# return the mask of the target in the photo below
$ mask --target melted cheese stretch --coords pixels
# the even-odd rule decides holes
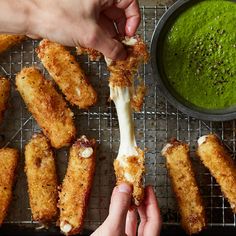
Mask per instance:
[[[126,61],[119,61],[113,62],[110,60],[106,60],[110,74],[109,82],[110,90],[110,97],[115,104],[118,117],[120,136],[120,145],[118,155],[114,162],[114,167],[117,181],[117,185],[124,182],[131,184],[133,187],[133,201],[136,206],[139,206],[143,200],[144,196],[144,191],[142,178],[145,171],[144,162],[144,152],[139,148],[137,146],[135,138],[134,125],[132,114],[132,107],[134,103],[133,97],[134,93],[134,79],[135,73],[142,62],[147,60],[147,55],[148,53],[144,43],[137,37],[133,38],[126,38],[122,43],[126,44],[128,48],[128,57]]]
[[[118,154],[117,159],[119,159],[122,163],[122,159],[124,159],[124,157],[131,156],[136,156],[138,155],[137,148],[134,131],[134,122],[132,117],[131,102],[131,89],[128,87],[116,87],[110,86],[110,96],[111,98],[114,102],[116,107],[118,118],[120,133],[120,145]]]

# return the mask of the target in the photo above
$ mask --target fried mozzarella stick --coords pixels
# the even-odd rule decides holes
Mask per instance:
[[[13,193],[13,187],[15,176],[19,155],[17,150],[12,148],[3,148],[1,149],[0,150],[0,227],[3,222],[7,214],[7,211],[11,201]]]
[[[54,156],[48,141],[46,137],[42,134],[35,134],[25,148],[25,170],[27,178],[28,184],[28,190],[33,220],[36,220],[45,223],[52,221],[56,217],[57,213],[57,204],[58,198],[56,169],[55,165]]]
[[[198,139],[198,145],[197,154],[200,158],[204,165],[208,168],[211,173],[215,178],[218,184],[219,184],[224,195],[227,198],[234,213],[236,213],[236,168],[235,164],[223,144],[217,136],[213,134],[203,136]]]
[[[173,140],[165,146],[162,151],[162,154],[166,159],[167,168],[169,172],[174,193],[175,193],[177,202],[179,207],[181,218],[181,223],[186,232],[191,235],[192,234],[200,232],[206,225],[206,220],[204,208],[200,194],[194,175],[189,155],[189,148],[187,144],[181,142],[176,140]]]
[[[70,151],[69,161],[67,171],[62,186],[61,191],[59,194],[60,198],[59,202],[60,214],[60,228],[63,233],[67,235],[73,235],[79,233],[82,229],[87,206],[94,175],[95,171],[96,153],[95,147],[97,142],[93,139],[89,140],[84,136],[83,136],[75,142],[71,148]]]
[[[1,78],[0,76],[0,125],[1,123],[2,122],[4,113],[7,107],[7,103],[10,93],[10,81],[4,78]]]
[[[4,34],[0,34],[0,53],[1,53],[9,49],[15,45],[21,42],[25,39],[26,39],[26,36],[20,35],[12,35]]]
[[[69,145],[73,140],[75,136],[76,131],[73,119],[73,115],[72,111],[68,108],[66,103],[63,98],[55,89],[50,81],[44,78],[42,74],[36,68],[30,67],[32,68],[24,68],[16,77],[16,84],[17,88],[25,102],[29,110],[33,115],[39,125],[42,129],[44,134],[48,137],[53,147],[58,148],[64,147]]]
[[[72,105],[76,105],[83,109],[87,108],[95,104],[97,100],[97,96],[96,92],[90,84],[84,72],[78,63],[72,55],[61,45],[45,39],[40,42],[39,46],[36,51],[43,64],[62,91],[66,98]]]
[[[146,62],[148,58],[148,54],[146,46],[142,40],[137,37],[127,38],[122,42],[127,46],[128,56],[126,60],[109,63],[109,60],[108,62],[110,74],[109,82],[110,92],[110,97],[115,104],[117,112],[120,132],[120,145],[118,155],[114,163],[114,167],[118,184],[124,181],[133,186],[133,197],[135,205],[140,205],[143,199],[144,195],[143,185],[142,180],[145,169],[144,166],[144,151],[139,148],[136,143],[134,129],[134,122],[132,116],[132,103],[133,89],[134,77],[141,63]]]

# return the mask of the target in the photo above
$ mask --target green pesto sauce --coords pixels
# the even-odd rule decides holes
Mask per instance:
[[[167,34],[164,43],[164,53],[163,57],[164,65],[164,69],[171,86],[178,94],[191,103],[199,107],[209,109],[218,109],[230,107],[236,104],[236,3],[222,0],[205,0],[194,5],[179,16]]]

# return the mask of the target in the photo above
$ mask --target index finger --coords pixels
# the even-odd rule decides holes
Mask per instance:
[[[123,9],[125,12],[126,20],[127,18],[125,30],[127,36],[133,36],[135,33],[139,25],[141,18],[141,16],[138,1],[136,0],[116,0],[116,7],[119,8]]]
[[[161,227],[161,221],[162,223],[160,212],[160,208],[159,210],[158,204],[153,188],[149,185],[145,190],[145,199],[143,203],[139,208],[138,206],[138,211],[141,221],[138,231],[138,235],[153,235],[158,235],[160,231]]]
[[[145,201],[144,203],[146,207],[146,210],[147,218],[153,220],[159,220],[160,218],[160,210],[158,206],[158,204],[155,193],[152,187],[151,186],[147,186],[149,187],[146,187],[145,192],[146,196],[145,197]]]

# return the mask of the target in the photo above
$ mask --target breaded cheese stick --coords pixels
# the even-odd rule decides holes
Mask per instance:
[[[126,59],[127,60],[117,61],[111,61],[107,58],[105,58],[106,61],[108,66],[108,70],[110,71],[109,83],[111,86],[128,87],[132,87],[134,82],[134,77],[137,72],[140,65],[147,62],[149,58],[149,53],[147,47],[147,46],[142,39],[138,36],[133,36],[135,37],[126,37],[122,42],[126,48],[128,55]]]
[[[9,49],[15,45],[21,42],[25,39],[26,39],[26,36],[20,35],[12,35],[4,34],[0,34],[0,53],[1,53]]]
[[[42,129],[44,134],[48,137],[53,147],[58,148],[64,147],[69,145],[73,140],[75,136],[76,131],[73,119],[73,115],[72,111],[68,108],[66,103],[63,98],[55,89],[50,81],[44,78],[40,72],[36,68],[30,67],[32,68],[24,68],[21,72],[17,74],[16,79],[16,84],[17,88],[25,102],[29,110],[33,115],[39,125]]]
[[[1,123],[2,122],[4,113],[7,107],[7,103],[10,93],[10,81],[2,77],[0,77],[0,125]]]
[[[39,46],[36,51],[43,64],[62,91],[66,98],[71,104],[79,106],[81,108],[87,108],[95,104],[97,100],[97,96],[96,92],[93,88],[89,83],[87,78],[84,72],[78,63],[72,55],[61,45],[50,41],[45,39],[40,42]]]
[[[31,210],[33,219],[44,223],[48,222],[56,218],[57,212],[57,205],[58,197],[56,168],[55,165],[54,156],[48,141],[46,137],[42,134],[35,134],[30,141],[25,147],[25,170],[27,178],[28,184],[28,190]]]
[[[17,150],[12,148],[4,148],[0,149],[0,226],[7,215],[7,211],[11,201],[13,192],[13,187],[16,169],[18,161],[19,155]]]
[[[94,139],[90,140],[83,136],[76,141],[70,149],[70,153],[68,166],[65,178],[64,178],[61,190],[59,194],[60,200],[59,199],[60,217],[60,228],[63,233],[67,235],[73,235],[79,233],[82,229],[87,206],[94,175],[95,169],[96,147],[96,142]]]
[[[198,145],[197,154],[200,158],[204,165],[208,168],[211,173],[215,178],[218,184],[219,184],[224,195],[227,198],[234,213],[236,213],[236,168],[235,164],[223,144],[217,136],[213,134],[203,136],[198,139]]]
[[[144,198],[143,177],[143,176],[145,172],[145,165],[144,167],[145,159],[145,154],[143,150],[142,150],[138,147],[136,147],[137,155],[129,156],[123,156],[121,161],[121,157],[114,160],[114,167],[116,178],[116,184],[118,185],[122,183],[126,183],[132,185],[133,187],[133,193],[132,193],[134,204],[138,207],[142,202]]]
[[[181,216],[181,223],[186,232],[191,235],[192,234],[200,232],[206,225],[206,220],[204,208],[198,187],[195,179],[194,174],[190,160],[189,155],[189,148],[187,144],[181,142],[176,140],[173,140],[165,146],[162,151],[162,155],[166,158],[167,169],[168,169],[171,180],[174,193],[175,193]]]
[[[110,93],[110,98],[115,104],[118,118],[120,134],[120,144],[117,157],[114,162],[114,166],[117,182],[118,183],[125,182],[133,186],[133,202],[137,207],[141,204],[144,197],[143,181],[143,176],[145,172],[145,164],[144,151],[137,146],[134,129],[134,123],[132,115],[132,110],[138,110],[142,108],[143,100],[145,94],[144,90],[139,87],[136,94],[133,88],[134,86],[135,75],[138,71],[140,65],[148,60],[148,51],[145,43],[140,37],[137,36],[133,37],[127,37],[122,41],[127,50],[128,55],[125,61],[109,61],[106,57],[106,59],[110,73],[109,81]]]

